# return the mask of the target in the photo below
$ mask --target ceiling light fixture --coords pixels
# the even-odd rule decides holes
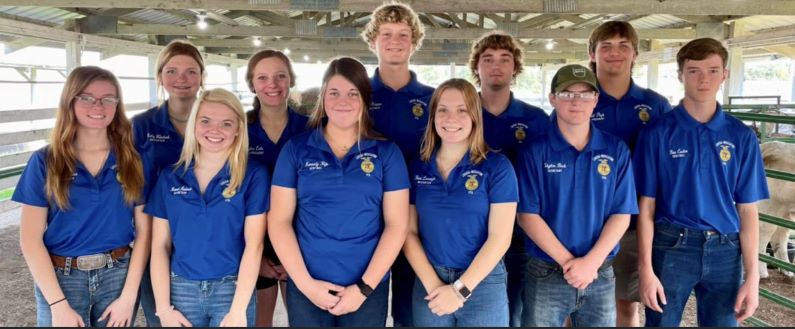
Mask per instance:
[[[551,39],[546,43],[545,48],[547,50],[553,50],[555,47],[555,42]]]
[[[252,41],[252,44],[256,47],[260,47],[262,44],[262,42],[260,38],[258,37],[254,37]]]
[[[203,30],[207,28],[208,26],[208,24],[205,19],[206,19],[206,16],[203,11],[201,11],[195,16],[197,16],[197,20],[196,24],[199,29]]]

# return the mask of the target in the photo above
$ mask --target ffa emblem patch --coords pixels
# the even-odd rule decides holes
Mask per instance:
[[[415,117],[415,118],[419,118],[424,114],[424,110],[421,103],[414,103],[413,107],[412,108],[412,112]]]
[[[638,114],[640,120],[645,123],[646,121],[647,123],[650,119],[650,115],[646,109],[642,109]]]
[[[721,151],[719,153],[720,159],[724,162],[728,162],[731,158],[732,157],[731,152],[728,148],[730,146],[726,145],[722,145],[721,147]]]
[[[375,167],[374,163],[371,161],[369,157],[364,157],[360,166],[363,172],[369,175],[371,173],[374,171]]]
[[[116,180],[120,183],[123,183],[121,178],[121,174],[118,172],[117,171],[115,178],[116,176]]]
[[[525,140],[526,136],[526,132],[525,132],[523,127],[522,126],[518,126],[515,132],[515,137],[518,141],[522,141]]]
[[[610,166],[607,161],[607,159],[602,159],[599,164],[597,168],[598,173],[603,176],[607,176],[610,174],[611,170]]]
[[[228,186],[227,188],[223,190],[222,195],[224,198],[228,199],[232,198],[236,194],[236,190],[232,189],[231,190]]]
[[[479,183],[477,179],[476,180],[476,175],[469,175],[468,178],[465,183],[465,188],[469,191],[471,192],[475,190],[479,187]]]

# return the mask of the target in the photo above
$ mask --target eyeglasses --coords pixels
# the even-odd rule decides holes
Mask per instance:
[[[594,91],[584,92],[576,92],[562,91],[564,92],[559,92],[555,94],[558,99],[565,101],[571,101],[577,98],[586,101],[594,100],[598,93]]]
[[[85,105],[91,106],[95,105],[98,100],[101,104],[103,106],[109,107],[117,105],[120,101],[119,98],[110,96],[99,98],[94,97],[89,95],[83,95],[78,95],[74,98],[79,102]]]

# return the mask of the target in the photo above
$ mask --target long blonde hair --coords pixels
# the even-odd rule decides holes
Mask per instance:
[[[184,143],[179,160],[175,165],[175,168],[183,167],[186,172],[194,161],[198,165],[201,151],[195,136],[195,128],[198,112],[201,105],[206,102],[212,102],[224,105],[235,113],[238,125],[238,131],[232,146],[228,154],[228,159],[230,174],[230,182],[224,193],[237,191],[237,189],[242,183],[246,171],[249,145],[245,113],[242,105],[236,96],[227,90],[218,88],[202,91],[194,103],[190,113],[186,127]]]
[[[473,164],[478,164],[487,158],[488,148],[483,135],[483,120],[481,103],[480,98],[474,86],[466,80],[454,78],[443,82],[434,92],[431,99],[429,118],[424,135],[420,151],[420,159],[425,162],[430,162],[432,154],[441,143],[441,139],[436,130],[434,121],[441,96],[444,92],[450,89],[460,90],[463,95],[468,115],[472,121],[472,130],[469,135],[468,140],[470,155],[470,162]]]
[[[106,81],[115,87],[119,102],[113,119],[107,128],[107,137],[111,146],[117,157],[117,175],[123,190],[124,200],[129,206],[140,200],[144,180],[142,166],[139,155],[136,150],[132,138],[131,125],[126,115],[119,82],[111,72],[95,66],[83,66],[75,69],[70,73],[64,85],[56,115],[56,122],[49,139],[50,143],[47,150],[46,159],[47,174],[46,175],[45,190],[47,197],[61,209],[69,209],[69,190],[72,180],[72,176],[77,170],[77,158],[74,144],[79,124],[75,115],[75,97],[81,93],[92,83],[98,81]]]

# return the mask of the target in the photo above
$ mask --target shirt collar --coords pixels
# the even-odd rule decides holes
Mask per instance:
[[[410,75],[410,80],[408,84],[394,92],[406,91],[412,94],[420,94],[422,91],[422,85],[417,81],[416,75],[413,71],[409,71]],[[373,92],[383,89],[394,91],[389,86],[385,85],[380,77],[380,73],[377,67],[371,80]]]
[[[566,148],[575,149],[563,136],[557,124],[557,116],[555,115],[551,117],[549,129],[550,141],[551,148],[555,151],[562,151],[568,149]],[[591,122],[590,127],[591,136],[589,141],[581,152],[598,151],[607,148],[607,142],[606,144],[604,133],[600,130]]]
[[[154,122],[158,125],[171,131],[176,131],[175,127],[174,127],[169,118],[168,109],[168,102],[164,101],[161,105],[157,107],[157,111],[154,117]]]
[[[687,129],[693,129],[703,124],[696,120],[686,111],[683,103],[679,103],[673,110],[675,118],[678,124]],[[725,115],[720,104],[721,103],[716,103],[716,110],[714,116],[706,123],[702,125],[706,126],[709,129],[715,131],[720,131],[725,123]]]
[[[630,79],[630,85],[625,97],[628,96],[634,99],[638,100],[642,100],[644,95],[643,91],[644,89],[639,86],[635,83],[633,79]],[[600,83],[599,88],[600,98],[607,97],[612,100],[617,102],[619,101],[612,96],[605,92]]]
[[[323,133],[323,126],[313,129],[307,141],[307,145],[326,152],[333,154],[328,143],[325,139]],[[355,153],[360,153],[376,145],[376,140],[362,139],[352,147],[352,150],[359,150]],[[351,154],[349,153],[346,157]]]
[[[502,118],[511,117],[522,117],[524,113],[524,107],[521,101],[514,98],[513,92],[511,91],[508,105],[505,111],[501,113],[498,117]],[[494,116],[486,110],[485,106],[483,106],[483,114]]]

